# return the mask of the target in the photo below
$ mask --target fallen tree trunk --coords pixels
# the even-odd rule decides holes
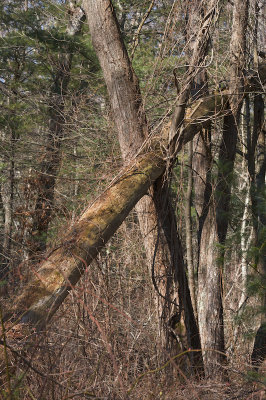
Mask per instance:
[[[23,289],[21,294],[13,299],[11,310],[4,310],[4,321],[11,320],[12,324],[17,324],[16,331],[23,335],[33,328],[43,329],[83,274],[85,270],[115,232],[136,204],[147,192],[150,186],[164,173],[167,163],[170,123],[164,126],[160,134],[147,140],[139,153],[121,172],[112,182],[105,192],[87,209],[66,236],[61,240],[62,244],[52,251],[34,273],[28,285]],[[179,150],[201,130],[203,124],[215,114],[216,118],[223,115],[228,101],[228,94],[225,90],[223,93],[213,95],[195,102],[192,107],[187,109],[183,123],[183,128],[176,142],[176,149]],[[3,346],[0,352],[0,366],[6,364],[6,358]],[[8,329],[0,334],[0,344],[4,343],[3,338],[8,341],[9,333]]]
[[[75,285],[86,268],[114,233],[138,201],[147,191],[150,186],[164,171],[164,160],[154,152],[136,158],[123,173],[83,214],[77,223],[64,239],[63,243],[44,261],[29,284],[18,299],[16,303],[14,312],[21,321],[41,327],[48,321],[63,301],[71,289]]]
[[[167,148],[170,123],[164,128],[159,136],[147,140],[142,150],[119,175],[102,195],[85,211],[78,221],[62,241],[62,244],[53,251],[34,274],[31,280],[18,298],[13,300],[13,309],[6,315],[5,320],[11,317],[21,323],[27,323],[40,329],[44,327],[77,282],[87,267],[112,236],[138,201],[145,195],[148,189],[158,177],[164,173],[167,157]],[[197,133],[206,119],[214,113],[218,113],[222,111],[227,100],[227,94],[223,95],[214,95],[205,102],[201,100],[188,110],[184,122],[184,128],[177,142],[178,150]]]
[[[169,147],[169,132],[173,121],[169,121],[159,134],[146,140],[138,154],[121,172],[105,192],[86,210],[77,223],[62,241],[62,245],[53,251],[34,274],[31,280],[18,297],[13,300],[13,308],[3,317],[6,321],[10,316],[18,322],[27,323],[33,326],[44,327],[58,308],[73,287],[78,281],[86,268],[115,232],[135,205],[146,193],[155,180],[163,174],[166,167]],[[229,94],[227,89],[194,102],[186,111],[181,129],[175,144],[175,154],[201,130],[213,117],[217,118],[223,116],[227,108]],[[250,82],[254,84],[255,77],[251,75],[246,82],[246,87],[250,87]],[[265,74],[263,72],[260,76],[262,83],[265,83]],[[265,68],[260,69],[264,72]]]

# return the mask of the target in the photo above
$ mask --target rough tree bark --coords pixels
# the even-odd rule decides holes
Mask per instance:
[[[96,2],[85,0],[83,4],[85,9],[94,47],[100,61],[108,91],[118,132],[119,141],[123,158],[126,163],[138,151],[148,136],[148,131],[138,80],[133,69],[124,44],[122,38],[112,4],[109,0]],[[170,223],[175,217],[173,213],[169,216],[170,208],[164,205],[170,205],[169,192],[162,187],[162,183],[157,182],[150,190],[149,195],[140,200],[136,207],[141,231],[143,236],[148,262],[153,268],[153,279],[156,289],[160,294],[157,301],[159,321],[161,326],[162,342],[167,349],[172,347],[169,323],[172,316],[178,311],[177,306],[182,303],[186,314],[191,313],[191,303],[187,281],[180,282],[180,276],[185,274],[183,262],[177,263],[178,258],[173,254],[180,253],[181,242],[173,242],[166,235],[165,231],[177,235]],[[185,318],[189,344],[191,345],[191,334],[195,338],[198,334],[194,316]],[[175,286],[178,280],[180,299],[174,307],[175,299],[177,295]],[[200,348],[200,342],[192,339],[193,348]],[[181,274],[175,271],[179,270],[183,271]],[[162,212],[163,208],[167,211]]]
[[[187,255],[188,273],[190,285],[190,289],[194,294],[194,310],[197,310],[195,279],[196,273],[198,269],[198,250],[196,253],[195,266],[193,262],[192,239],[191,202],[192,204],[192,187],[194,182],[195,194],[194,193],[196,211],[199,218],[199,225],[198,236],[200,236],[202,221],[204,215],[203,211],[208,203],[206,196],[207,181],[208,175],[208,167],[206,161],[208,165],[207,149],[210,142],[209,132],[211,123],[210,120],[208,126],[202,129],[199,136],[189,143],[188,154],[189,159],[188,162],[188,175],[187,192],[185,198],[185,213],[186,233]],[[186,40],[188,44],[188,59],[190,59],[195,43],[195,38],[197,34],[197,28],[204,16],[204,9],[206,9],[206,2],[197,1],[187,4],[186,15]],[[208,80],[206,70],[202,70],[194,77],[190,95],[192,102],[208,94]],[[205,57],[208,53],[208,47],[205,48]]]
[[[208,376],[222,377],[223,373],[220,365],[224,360],[225,349],[224,344],[223,311],[222,296],[222,274],[224,250],[224,246],[228,228],[232,175],[236,150],[238,124],[244,93],[244,78],[245,56],[245,33],[248,17],[249,1],[235,0],[233,8],[233,16],[232,33],[230,45],[231,62],[229,88],[229,106],[228,113],[224,117],[222,138],[220,148],[218,166],[218,177],[216,187],[209,195],[210,202],[202,228],[200,240],[198,285],[199,294],[198,301],[198,311],[199,325],[202,347],[207,350],[203,352],[205,373]],[[217,247],[218,242],[221,246]]]
[[[133,69],[125,46],[122,37],[113,7],[111,2],[108,0],[99,2],[87,1],[83,2],[87,18],[94,47],[100,62],[108,92],[113,113],[113,117],[116,124],[121,151],[125,164],[135,155],[148,136],[148,130],[138,79]],[[170,302],[159,300],[158,318],[160,322],[164,321],[161,327],[160,332],[162,336],[163,347],[169,347],[169,339],[168,332],[164,324],[170,317],[172,309],[171,299],[173,290],[172,274],[169,270],[169,266],[171,262],[166,240],[161,232],[159,244],[157,247],[157,255],[155,265],[155,270],[158,275],[168,276],[166,284],[160,285],[163,294]],[[143,237],[148,262],[151,266],[155,249],[158,235],[158,222],[155,205],[152,196],[151,192],[150,195],[145,196],[140,200],[136,206],[137,213],[140,227]]]

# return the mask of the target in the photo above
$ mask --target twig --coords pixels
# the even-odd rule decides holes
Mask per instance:
[[[2,331],[3,342],[4,352],[4,358],[6,370],[7,383],[8,395],[9,400],[11,400],[11,379],[10,374],[8,357],[7,348],[6,338],[4,322],[3,320],[2,307],[0,303],[0,316]]]
[[[154,4],[155,0],[152,0],[148,9],[144,15],[144,16],[133,38],[133,47],[131,53],[131,59],[133,59],[135,51],[139,43],[139,36],[142,28],[151,11]]]

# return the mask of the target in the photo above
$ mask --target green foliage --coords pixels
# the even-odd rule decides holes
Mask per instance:
[[[261,276],[259,273],[257,273],[255,274],[249,275],[247,283],[247,287],[248,293],[250,296],[254,295],[258,295],[263,296],[265,293],[266,288]]]
[[[259,372],[255,370],[250,370],[246,373],[245,377],[248,382],[258,382],[262,384],[262,385],[266,385],[266,378],[264,374]]]

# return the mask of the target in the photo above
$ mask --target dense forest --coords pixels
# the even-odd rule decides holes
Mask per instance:
[[[266,78],[265,0],[2,0],[0,6],[0,244],[0,398],[9,400],[126,399],[211,399],[262,399],[265,393],[266,321],[265,287],[266,275],[265,232],[266,215],[265,180],[266,161],[265,150],[264,94]]]

